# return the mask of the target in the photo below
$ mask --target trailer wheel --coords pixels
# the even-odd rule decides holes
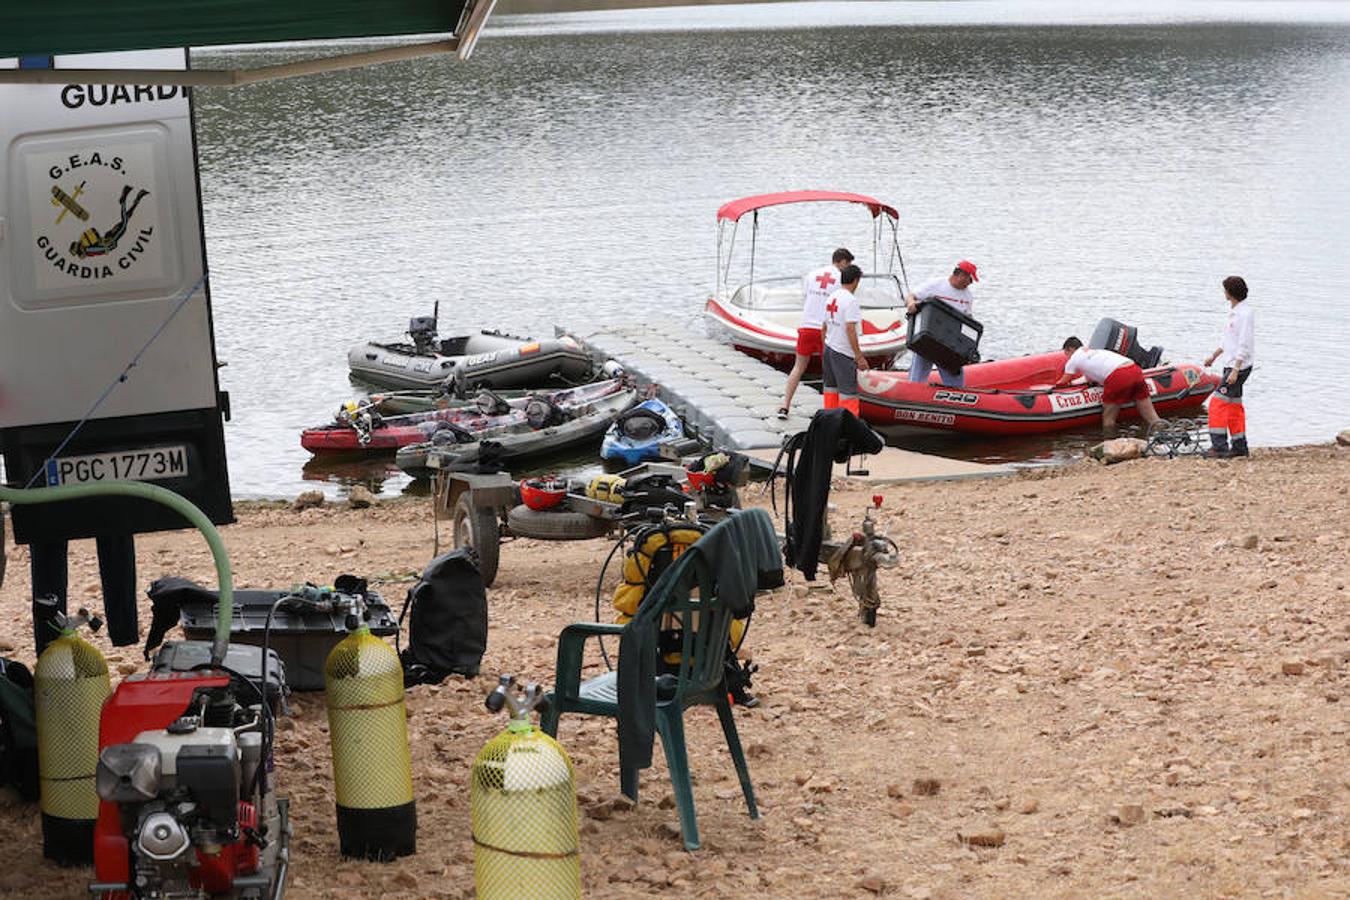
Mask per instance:
[[[491,586],[498,571],[500,554],[500,528],[496,509],[473,506],[470,491],[464,491],[456,503],[452,519],[453,543],[455,547],[468,547],[474,550],[478,558],[478,568],[486,588]]]
[[[580,540],[601,537],[610,531],[609,523],[600,518],[569,510],[534,510],[522,504],[511,509],[508,515],[508,523],[513,534],[527,538],[542,540]]]

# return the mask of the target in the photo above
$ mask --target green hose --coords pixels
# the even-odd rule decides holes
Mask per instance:
[[[143,482],[124,481],[116,482],[71,485],[30,489],[17,489],[0,485],[0,499],[17,505],[68,501],[100,496],[120,496],[140,498],[167,506],[180,514],[203,533],[210,548],[216,565],[219,589],[216,629],[212,646],[211,663],[218,666],[224,662],[230,635],[233,613],[233,597],[232,574],[227,554],[220,534],[204,513],[188,500],[165,488]]]

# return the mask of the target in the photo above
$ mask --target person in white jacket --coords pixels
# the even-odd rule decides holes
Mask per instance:
[[[1222,283],[1225,297],[1231,306],[1221,345],[1204,360],[1207,367],[1219,360],[1223,368],[1221,384],[1211,396],[1208,409],[1208,425],[1211,442],[1209,456],[1219,458],[1244,457],[1249,455],[1242,391],[1254,364],[1254,317],[1245,280],[1239,276],[1228,276]]]

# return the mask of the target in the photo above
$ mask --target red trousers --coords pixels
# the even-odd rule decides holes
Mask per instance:
[[[823,394],[823,408],[828,409],[837,408],[841,406],[851,412],[856,416],[860,415],[860,402],[858,397],[852,397],[841,401],[838,392],[827,387]]]

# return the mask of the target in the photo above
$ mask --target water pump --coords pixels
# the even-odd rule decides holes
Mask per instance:
[[[866,509],[859,531],[855,531],[846,542],[831,542],[824,545],[822,555],[826,557],[828,569],[832,582],[847,573],[854,598],[858,603],[860,620],[870,627],[875,627],[880,598],[876,577],[878,568],[893,568],[899,564],[899,546],[885,533],[877,534],[877,521],[873,518],[873,510],[880,510],[884,497],[879,494],[872,497],[872,505]]]
[[[210,897],[268,900],[282,896],[288,863],[290,832],[286,799],[278,798],[269,769],[273,714],[256,683],[214,667],[201,670],[134,675],[123,681],[104,707],[96,786],[101,801],[94,843],[97,878],[89,892],[106,900],[130,898],[175,898],[203,900]]]

